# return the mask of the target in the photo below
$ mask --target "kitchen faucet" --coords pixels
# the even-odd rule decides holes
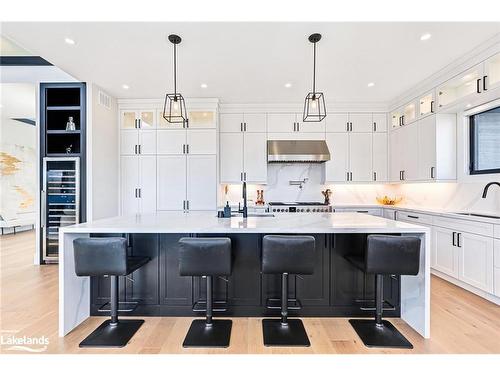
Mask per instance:
[[[243,214],[243,218],[248,218],[247,196],[246,181],[244,181],[243,184],[243,195],[242,193],[243,201],[243,207],[241,210],[240,205],[240,201],[238,204],[238,212]]]
[[[483,191],[482,197],[483,199],[487,197],[487,193],[490,186],[493,185],[498,185],[500,188],[500,183],[498,182],[492,182],[488,183],[485,187]]]

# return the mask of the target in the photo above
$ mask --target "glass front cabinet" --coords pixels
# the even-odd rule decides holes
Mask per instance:
[[[402,124],[402,112],[403,112],[401,108],[399,108],[391,112],[391,127],[394,129],[400,127]]]
[[[471,96],[479,94],[483,91],[483,64],[481,63],[453,78],[438,87],[437,94],[438,105],[440,109],[457,103],[462,100]]]
[[[402,125],[407,125],[413,122],[417,119],[417,102],[411,102],[404,106],[403,111],[403,116],[401,122]]]
[[[435,112],[435,92],[433,91],[424,95],[419,98],[419,115],[420,117],[424,117]]]
[[[496,54],[485,61],[484,66],[485,84],[485,88],[488,90],[500,87],[500,53]]]

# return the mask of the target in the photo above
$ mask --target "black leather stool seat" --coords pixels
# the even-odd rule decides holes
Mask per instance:
[[[263,237],[262,252],[262,272],[265,274],[280,274],[284,273],[295,274],[312,274],[314,270],[314,264],[315,238],[311,236],[285,235],[267,235]]]
[[[231,273],[231,240],[228,238],[196,238],[186,237],[179,240],[180,249],[179,260],[179,271],[181,276],[229,276]]]
[[[105,237],[103,238],[78,238],[73,241],[74,247],[75,271],[78,276],[101,276],[105,275],[114,276],[124,276],[131,273],[145,264],[150,261],[150,257],[127,256],[127,239],[120,237]]]

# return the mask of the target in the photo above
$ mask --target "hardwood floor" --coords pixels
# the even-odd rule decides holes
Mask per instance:
[[[34,231],[0,237],[0,291],[1,295],[0,326],[4,340],[9,335],[33,337],[46,336],[50,341],[43,353],[217,353],[265,354],[274,353],[294,354],[299,353],[343,354],[390,353],[418,354],[425,353],[500,353],[500,307],[436,277],[431,278],[431,339],[425,340],[399,319],[390,319],[397,327],[414,345],[414,350],[370,349],[364,347],[346,318],[303,318],[311,343],[311,348],[267,348],[262,345],[261,318],[234,318],[230,348],[226,349],[183,349],[181,345],[192,318],[172,318],[168,317],[146,318],[146,322],[124,349],[80,349],[77,344],[92,331],[104,318],[92,317],[64,338],[57,337],[58,313],[58,269],[56,265],[36,266],[32,265],[35,240]],[[9,350],[10,345],[1,345],[0,353],[27,353],[24,351]]]

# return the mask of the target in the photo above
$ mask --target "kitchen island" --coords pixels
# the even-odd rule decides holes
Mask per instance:
[[[74,270],[73,240],[80,237],[99,236],[127,236],[133,255],[148,255],[152,261],[120,282],[120,300],[135,303],[138,307],[129,315],[152,316],[198,316],[204,300],[202,278],[178,276],[178,239],[185,236],[205,237],[226,236],[232,239],[233,271],[229,279],[214,280],[214,294],[221,311],[216,315],[237,316],[271,316],[279,314],[279,309],[273,309],[273,300],[279,296],[280,278],[260,274],[260,253],[262,236],[268,234],[308,234],[316,237],[316,261],[314,274],[290,279],[290,298],[301,300],[301,310],[291,310],[290,315],[332,317],[373,316],[364,301],[373,297],[373,276],[364,274],[353,267],[344,259],[344,255],[354,252],[363,253],[367,234],[388,234],[417,236],[422,239],[420,270],[417,276],[385,276],[384,293],[389,309],[384,315],[388,317],[400,317],[425,338],[430,337],[430,277],[429,228],[358,213],[279,214],[272,216],[217,218],[213,212],[165,212],[161,213],[109,218],[61,228],[59,235],[59,335],[63,337],[91,315],[105,315],[101,307],[109,298],[109,278],[77,277]]]

